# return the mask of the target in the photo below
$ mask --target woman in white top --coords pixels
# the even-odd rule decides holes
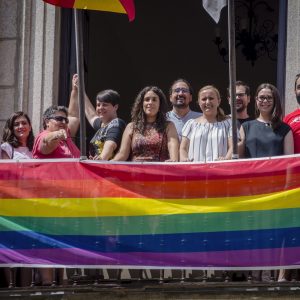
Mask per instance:
[[[14,112],[6,122],[3,132],[1,147],[1,153],[2,159],[32,159],[32,150],[34,139],[31,123],[28,115],[21,111],[17,112]]]
[[[211,84],[200,89],[198,93],[198,103],[203,113],[203,115],[195,119],[189,120],[185,125],[182,131],[182,141],[180,145],[180,161],[186,162],[188,161],[201,162],[205,162],[217,160],[231,159],[232,152],[231,123],[231,119],[225,115],[223,111],[220,107],[221,100],[219,91]]]

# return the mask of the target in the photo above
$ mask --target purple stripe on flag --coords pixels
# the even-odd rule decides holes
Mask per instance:
[[[263,267],[282,266],[300,265],[300,247],[292,248],[261,249],[255,250],[229,251],[191,253],[119,253],[103,253],[91,252],[73,248],[65,249],[43,249],[21,250],[17,251],[0,249],[0,264],[31,265],[35,264],[71,266],[89,265],[94,266],[125,266],[180,267],[211,268],[215,267],[219,268],[234,267],[254,267],[259,266]]]

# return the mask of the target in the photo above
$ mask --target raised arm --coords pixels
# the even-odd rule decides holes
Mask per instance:
[[[120,149],[116,155],[112,160],[115,161],[126,161],[129,157],[131,151],[131,147],[133,131],[133,124],[131,123],[129,123],[126,127],[124,132],[122,138]]]
[[[169,155],[169,160],[166,160],[172,162],[177,162],[179,159],[179,143],[177,131],[175,125],[171,122],[169,122],[167,126],[167,139]]]
[[[72,138],[76,135],[80,124],[79,112],[78,93],[78,75],[74,73],[72,80],[72,88],[68,110],[68,116],[69,122],[68,126],[70,130]]]

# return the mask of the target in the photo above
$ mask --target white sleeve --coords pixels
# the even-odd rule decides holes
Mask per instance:
[[[1,150],[5,152],[9,157],[11,159],[12,157],[12,153],[13,155],[12,151],[12,147],[9,143],[5,142],[6,143],[1,144]]]

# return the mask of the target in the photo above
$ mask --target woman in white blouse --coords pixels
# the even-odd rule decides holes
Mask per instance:
[[[206,162],[218,160],[231,159],[232,151],[232,138],[231,119],[225,115],[223,111],[220,107],[221,100],[219,90],[210,84],[200,89],[198,93],[198,103],[203,113],[203,115],[198,118],[189,120],[185,125],[182,131],[182,140],[180,146],[180,161],[187,162],[187,161],[202,162]]]
[[[26,113],[20,111],[18,112],[14,112],[6,122],[3,132],[1,147],[1,153],[2,159],[28,159],[32,158],[32,149],[34,141],[34,137],[33,133],[30,119]]]

